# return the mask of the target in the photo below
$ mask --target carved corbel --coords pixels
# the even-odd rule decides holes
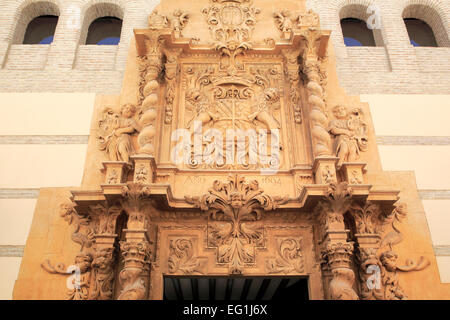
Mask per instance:
[[[345,229],[344,216],[351,204],[353,191],[345,181],[339,184],[331,183],[325,195],[325,200],[319,203],[316,209],[319,216],[318,217],[321,231],[322,255],[322,268],[325,273],[330,273],[330,281],[324,283],[330,299],[347,300],[354,300],[359,298],[353,288],[355,277],[352,267],[353,251],[354,247],[353,243],[347,241],[349,230]]]

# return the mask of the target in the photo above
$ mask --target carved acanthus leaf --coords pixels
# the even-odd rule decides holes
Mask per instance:
[[[294,272],[299,273],[304,273],[304,268],[302,252],[302,238],[283,238],[278,240],[278,245],[277,249],[278,257],[273,259],[268,259],[266,262],[266,269],[268,273],[282,273],[286,274]]]
[[[174,273],[181,272],[185,274],[189,274],[198,273],[203,274],[202,270],[203,266],[202,261],[194,255],[193,241],[189,239],[181,238],[183,239],[170,240],[169,250],[170,250],[168,261],[168,268],[170,273]]]

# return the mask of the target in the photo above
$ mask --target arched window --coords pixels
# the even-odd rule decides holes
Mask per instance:
[[[340,20],[345,46],[376,46],[374,36],[372,30],[368,28],[366,22],[355,18],[345,18]]]
[[[441,18],[444,13],[437,8],[433,7],[430,1],[430,5],[414,4],[410,4],[403,9],[402,15],[409,38],[409,42],[414,46],[427,47],[450,47],[450,39],[448,35],[446,27]]]
[[[404,21],[408,34],[410,42],[413,46],[430,47],[437,47],[437,43],[433,31],[429,25],[423,21],[419,19],[413,18],[405,18]]]
[[[121,32],[122,26],[122,20],[118,18],[109,16],[105,17],[98,18],[91,23],[89,27],[86,42],[87,45],[93,44],[100,45],[118,45],[120,41]]]
[[[52,44],[58,20],[58,16],[49,15],[45,15],[34,18],[28,25],[24,37],[23,44]]]

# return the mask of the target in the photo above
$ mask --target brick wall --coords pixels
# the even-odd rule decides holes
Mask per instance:
[[[307,7],[317,12],[320,16],[322,28],[332,30],[331,39],[334,46],[337,58],[337,68],[340,85],[344,87],[349,94],[356,95],[360,94],[389,93],[395,94],[404,93],[450,94],[450,44],[449,40],[450,26],[450,1],[428,0],[338,0],[307,0]],[[366,11],[370,5],[378,5],[381,21],[381,29],[374,31],[377,47],[358,48],[345,46],[340,25],[340,19],[351,17],[366,21],[368,15]],[[418,18],[428,23],[434,32],[439,48],[415,48],[411,44],[402,18]]]
[[[72,92],[76,90],[85,90],[97,93],[119,93],[128,51],[134,28],[141,28],[147,26],[147,18],[155,1],[148,0],[1,0],[0,8],[0,92],[31,90],[57,92]],[[446,94],[450,93],[450,70],[449,66],[450,48],[450,0],[306,0],[307,7],[319,13],[322,27],[332,30],[331,40],[336,52],[339,81],[349,94],[396,93],[413,93]],[[345,47],[339,19],[350,17],[366,20],[369,15],[366,11],[371,3],[380,7],[381,29],[374,32],[377,47],[365,48]],[[124,19],[121,40],[115,51],[110,48],[87,48],[84,44],[88,27],[93,20],[106,14]],[[44,49],[27,49],[19,47],[26,27],[33,18],[43,14],[59,14],[59,22],[56,30],[54,42],[49,47],[46,57],[41,56]],[[440,48],[415,48],[410,45],[408,35],[402,19],[411,17],[418,18],[427,22],[433,30]],[[40,56],[28,59],[28,54],[24,58],[20,51],[37,50]],[[59,79],[62,84],[47,79]],[[99,70],[103,78],[99,79]],[[20,79],[11,83],[11,79]],[[79,22],[79,27],[72,26]],[[78,21],[75,16],[80,13]]]
[[[134,28],[143,28],[147,26],[147,19],[156,1],[149,0],[3,0],[0,3],[0,92],[86,92],[108,94],[116,94],[120,93],[124,69]],[[119,45],[115,46],[84,46],[85,40],[90,23],[96,19],[104,16],[113,16],[123,19],[122,33]],[[27,46],[21,45],[26,28],[29,22],[37,16],[48,14],[60,16],[58,22],[53,43],[48,46]]]

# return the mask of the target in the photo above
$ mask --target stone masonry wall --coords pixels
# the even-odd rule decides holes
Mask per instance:
[[[47,91],[52,92],[91,92],[107,94],[118,94],[120,90],[130,40],[133,35],[133,28],[146,27],[148,15],[158,1],[152,0],[3,0],[0,5],[0,91],[11,92]],[[322,27],[332,30],[332,43],[335,49],[340,82],[349,94],[406,93],[450,94],[450,42],[449,38],[450,26],[450,0],[307,0],[307,7],[319,13]],[[371,5],[376,5],[379,9],[382,29],[374,30],[377,47],[345,47],[339,19],[350,17],[366,20],[372,14],[366,10]],[[113,48],[102,48],[84,45],[88,27],[92,21],[99,17],[112,15],[123,19],[123,28],[120,44]],[[45,14],[59,15],[59,22],[56,30],[54,42],[47,48],[37,45],[21,45],[27,24],[34,18]],[[440,48],[416,48],[410,45],[403,19],[412,17],[424,20],[431,26]]]

